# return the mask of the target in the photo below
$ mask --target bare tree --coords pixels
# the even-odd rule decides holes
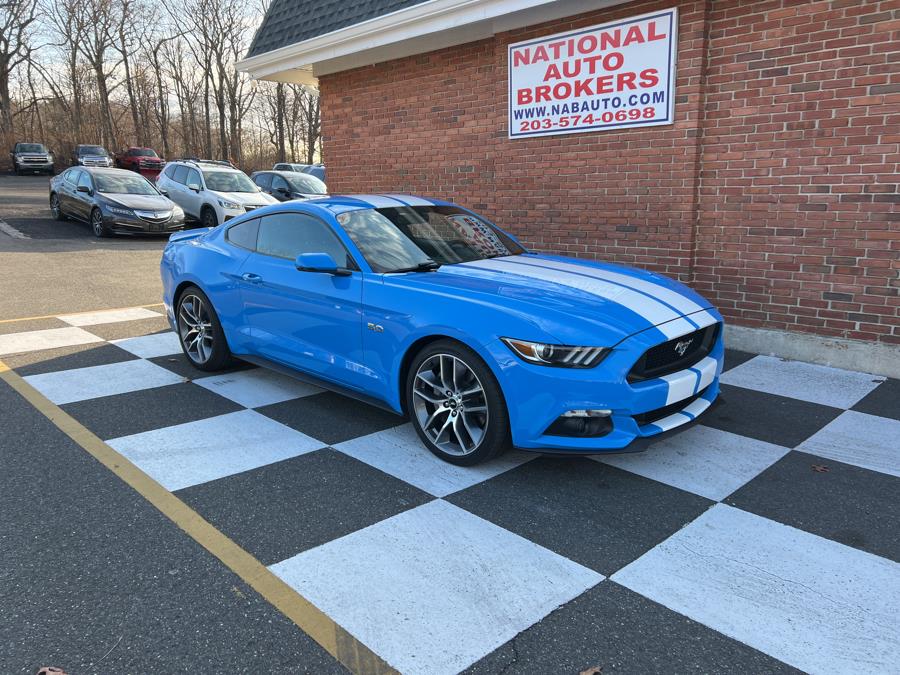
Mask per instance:
[[[14,69],[29,59],[31,52],[29,41],[31,29],[37,18],[37,0],[3,0],[0,4],[0,132],[7,133],[12,132],[13,120],[10,92],[10,77]]]

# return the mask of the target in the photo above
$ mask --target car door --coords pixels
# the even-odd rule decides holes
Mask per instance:
[[[80,171],[76,189],[73,194],[71,206],[71,211],[74,216],[85,221],[89,218],[93,203],[93,198],[94,184],[91,175],[86,171]],[[77,189],[85,187],[90,191],[84,192]]]
[[[184,209],[186,213],[189,213],[187,206],[187,189],[184,183],[187,173],[187,167],[183,165],[171,165],[163,172],[167,179],[162,186],[167,190],[169,199],[170,199]]]
[[[369,378],[365,376],[362,349],[362,274],[342,243],[328,224],[316,217],[305,213],[281,212],[261,217],[256,251],[250,254],[239,272],[246,321],[250,329],[255,349],[259,355],[352,388],[363,389]],[[295,262],[299,253],[330,253],[339,266],[346,266],[353,271],[346,276],[297,270]]]
[[[57,193],[61,212],[66,215],[74,215],[74,207],[73,203],[74,197],[74,193],[81,171],[73,168],[66,171],[59,182]]]
[[[202,194],[203,188],[203,183],[199,170],[187,166],[187,173],[184,182],[184,195],[185,205],[183,205],[184,210],[189,213],[194,217],[199,219],[203,200]],[[195,190],[191,186],[199,187],[199,191]]]
[[[272,178],[273,174],[267,173],[260,173],[252,177],[255,183],[264,193],[271,194],[271,186]]]

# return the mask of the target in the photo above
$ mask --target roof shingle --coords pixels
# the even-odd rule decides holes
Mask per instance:
[[[312,38],[425,2],[427,0],[272,0],[267,12],[247,54],[248,58]]]

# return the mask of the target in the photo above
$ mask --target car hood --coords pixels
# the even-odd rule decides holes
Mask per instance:
[[[278,203],[278,200],[264,193],[228,192],[212,191],[218,196],[225,200],[231,201],[241,205],[258,206],[263,206]]]
[[[174,207],[173,203],[165,197],[156,195],[118,194],[100,193],[107,201],[132,209],[160,211],[171,211]]]
[[[635,268],[554,256],[527,254],[443,266],[435,272],[385,276],[387,283],[413,284],[437,293],[457,295],[494,304],[497,308],[518,314],[562,342],[570,344],[599,336],[615,343],[653,326],[660,326],[662,331],[682,334],[690,330],[692,324],[679,318],[711,308],[711,304],[686,286],[668,278]]]

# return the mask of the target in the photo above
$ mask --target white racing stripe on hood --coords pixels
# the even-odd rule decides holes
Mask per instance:
[[[410,195],[396,194],[387,194],[383,196],[402,202],[404,205],[413,206],[434,206],[434,203],[424,199]]]
[[[347,195],[348,197],[360,200],[366,202],[376,208],[395,208],[405,206],[406,204],[399,200],[390,198],[383,195],[361,194],[354,194],[352,195]]]
[[[558,261],[528,259],[523,257],[517,264],[530,265],[539,265],[556,269],[583,274],[627,286],[641,292],[649,294],[677,310],[682,314],[691,314],[705,308],[685,296],[664,286],[642,279],[620,273],[593,267]]]
[[[657,327],[668,339],[681,336],[696,329],[693,325],[681,317],[678,312],[632,289],[610,283],[598,278],[578,275],[561,270],[554,270],[532,265],[522,265],[498,259],[490,259],[462,264],[470,267],[492,271],[507,272],[521,276],[555,283],[582,291],[617,303],[641,316],[650,324]]]

